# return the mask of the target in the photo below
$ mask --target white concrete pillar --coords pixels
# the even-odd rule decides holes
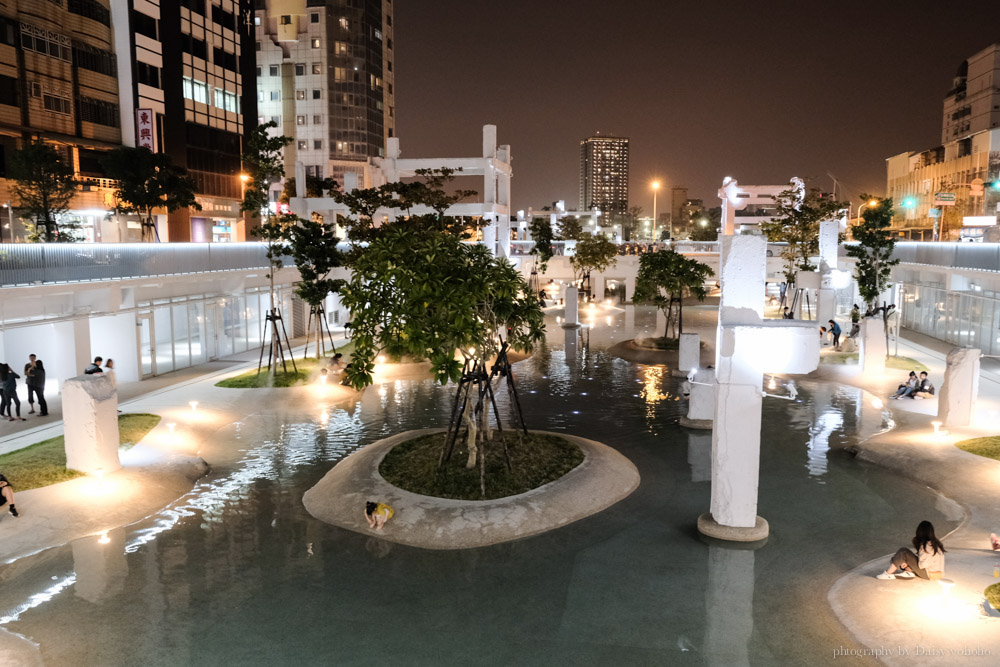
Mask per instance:
[[[596,272],[591,272],[591,292],[598,302],[603,302],[605,291],[605,280],[604,275]]]
[[[690,375],[685,385],[689,388],[688,405],[688,412],[680,418],[680,424],[686,428],[701,429],[712,429],[716,410],[716,378],[714,369],[699,369]]]
[[[718,383],[716,389],[713,435],[713,462],[711,504],[710,509],[713,520],[724,527],[752,529],[763,523],[765,531],[759,538],[766,536],[766,521],[756,516],[759,475],[761,409],[762,405],[762,385]]]
[[[573,361],[577,358],[578,340],[578,329],[574,328],[566,328],[564,331],[564,344],[565,358],[567,362]]]
[[[700,359],[700,335],[697,333],[680,333],[679,347],[678,370],[686,375],[691,370],[699,367]]]
[[[483,125],[483,158],[491,158],[496,157],[497,145],[497,126],[492,124]]]
[[[887,351],[887,347],[884,324],[880,317],[870,317],[860,320],[859,349],[859,362],[861,373],[869,375],[881,375],[885,373]]]
[[[83,317],[72,320],[72,327],[74,359],[73,367],[75,373],[82,373],[84,370],[93,360],[91,342],[89,317]]]
[[[494,221],[489,224],[489,225],[482,228],[482,242],[485,247],[489,249],[490,252],[496,255],[497,251],[497,228]]]
[[[306,175],[305,166],[302,161],[295,161],[296,197],[301,198],[306,198]]]
[[[635,326],[635,306],[629,305],[625,305],[625,328],[624,335],[626,339],[634,338]]]
[[[565,287],[565,316],[562,325],[565,328],[579,326],[579,305],[578,288],[572,285]]]
[[[706,624],[702,653],[710,664],[735,666],[750,665],[749,654],[749,644],[753,629],[753,602],[755,583],[755,552],[749,549],[736,549],[713,545],[709,546],[708,576],[705,599]]]
[[[626,297],[626,303],[632,303],[633,298],[636,284],[636,279],[635,275],[628,275],[625,277]]]
[[[720,239],[720,273],[721,291],[719,311],[719,321],[731,324],[753,324],[759,322],[764,316],[766,265],[766,236],[742,235],[740,236],[725,236]]]
[[[102,468],[106,474],[122,468],[118,454],[120,439],[118,425],[118,406],[117,391],[110,377],[102,373],[91,375],[83,375],[66,380],[62,387],[62,400],[67,468],[91,474]]]
[[[970,426],[974,418],[979,386],[981,350],[977,349],[956,348],[947,354],[945,375],[940,392],[938,408],[938,418],[947,427]]]

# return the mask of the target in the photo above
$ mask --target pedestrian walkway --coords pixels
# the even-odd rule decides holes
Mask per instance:
[[[954,446],[955,442],[969,438],[1000,434],[1000,378],[992,361],[984,359],[975,425],[969,427],[944,429],[937,435],[931,422],[936,420],[937,399],[882,401],[894,390],[899,378],[888,375],[873,379],[861,378],[856,366],[820,366],[819,377],[854,384],[870,392],[867,404],[889,412],[896,427],[857,446],[858,457],[888,468],[928,486],[960,505],[965,519],[953,533],[941,536],[947,549],[944,584],[922,580],[877,580],[874,576],[887,568],[890,555],[901,546],[908,546],[913,534],[885,534],[886,555],[858,566],[832,586],[828,598],[836,614],[863,647],[882,650],[881,659],[889,664],[952,664],[967,657],[1000,656],[1000,616],[990,612],[981,595],[985,587],[1000,580],[993,578],[994,568],[1000,557],[989,547],[988,534],[1000,528],[1000,462],[970,454]],[[940,393],[947,353],[952,347],[928,337],[907,334],[899,340],[899,355],[925,363]],[[940,509],[949,505],[943,498]]]

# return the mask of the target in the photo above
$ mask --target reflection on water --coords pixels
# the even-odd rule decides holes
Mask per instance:
[[[358,448],[401,430],[445,425],[454,389],[425,381],[383,381],[352,401],[269,406],[216,433],[234,455],[178,502],[137,524],[46,551],[0,567],[0,622],[18,647],[35,645],[48,665],[367,663],[437,664],[489,660],[498,664],[627,662],[662,663],[682,655],[700,665],[805,661],[827,646],[847,643],[820,594],[840,573],[885,551],[885,535],[910,533],[920,519],[951,523],[926,490],[841,454],[855,430],[885,426],[853,389],[800,381],[797,401],[764,401],[759,512],[771,523],[772,537],[758,553],[705,543],[695,535],[694,519],[709,506],[711,433],[681,430],[675,423],[687,406],[676,398],[679,382],[661,366],[638,366],[605,353],[612,343],[655,330],[655,312],[630,308],[599,312],[594,329],[564,330],[550,320],[545,347],[514,367],[528,427],[577,433],[617,447],[637,465],[643,482],[631,497],[599,514],[545,535],[494,547],[456,552],[411,549],[322,524],[305,513],[300,498],[331,466]],[[502,416],[511,419],[508,394],[496,396]]]

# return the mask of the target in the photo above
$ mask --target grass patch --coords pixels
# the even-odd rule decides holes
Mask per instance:
[[[64,437],[57,436],[8,454],[0,455],[0,470],[11,482],[17,492],[46,486],[83,476],[81,472],[67,468]],[[138,413],[119,415],[120,445],[126,449],[133,446],[158,424],[161,419],[158,415]]]
[[[955,446],[967,452],[988,458],[1000,460],[1000,436],[991,436],[976,438],[956,442]]]
[[[929,372],[929,368],[920,362],[910,358],[904,357],[890,356],[887,360],[886,365],[886,369],[901,370],[908,371],[913,370],[917,372],[925,371]],[[859,357],[859,352],[848,353],[840,352],[830,352],[832,353],[822,354],[820,358],[821,363],[836,365],[840,365],[857,364]]]
[[[380,464],[379,472],[391,484],[415,493],[437,497],[466,500],[481,500],[479,468],[469,469],[465,467],[468,455],[461,440],[457,443],[451,459],[438,473],[437,466],[445,441],[444,432],[420,437],[401,443],[392,449]],[[516,434],[506,433],[513,470],[508,472],[504,460],[501,436],[495,432],[493,442],[489,444],[486,461],[486,499],[494,499],[524,493],[561,477],[581,463],[585,457],[579,447],[565,439],[557,436],[532,433],[523,437],[523,444],[519,443]]]
[[[984,591],[984,595],[994,609],[1000,610],[1000,583],[989,585]]]
[[[273,384],[269,384],[269,378],[266,366],[258,373],[256,368],[236,376],[219,381],[215,386],[226,388],[283,388],[304,385],[317,372],[318,360],[314,357],[303,359],[297,356],[294,363],[298,371],[293,370],[291,362],[287,362],[288,373],[283,372],[280,360],[277,366]],[[351,342],[337,348],[337,352],[343,354],[347,363],[354,346]]]

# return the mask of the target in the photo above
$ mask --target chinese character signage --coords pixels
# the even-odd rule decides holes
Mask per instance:
[[[154,115],[152,110],[140,108],[136,110],[137,141],[136,145],[140,147],[144,147],[155,152],[153,134],[153,121]]]

